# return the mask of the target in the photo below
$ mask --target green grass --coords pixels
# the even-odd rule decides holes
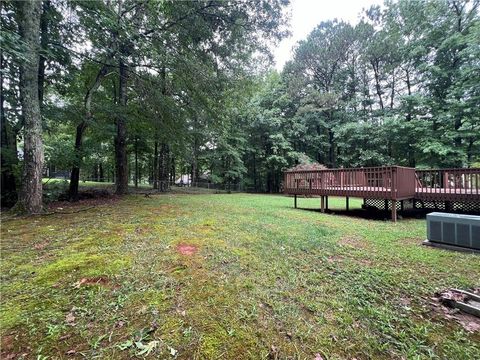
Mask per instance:
[[[480,285],[480,262],[478,256],[429,248],[419,245],[425,237],[425,220],[375,221],[292,208],[293,200],[282,196],[236,194],[228,195],[194,195],[169,194],[147,197],[130,195],[121,200],[81,212],[5,220],[2,225],[1,312],[2,355],[14,354],[34,359],[79,357],[98,358],[262,359],[270,357],[282,359],[313,359],[317,353],[327,359],[476,359],[480,353],[480,335],[466,332],[456,323],[433,312],[430,299],[435,291],[450,287],[467,288]],[[177,249],[179,245],[197,246],[198,251],[192,255],[181,255]],[[318,208],[319,199],[299,199],[299,207]],[[330,208],[344,208],[344,199],[330,199]],[[360,202],[351,200],[351,207],[359,207]]]
[[[92,188],[90,187],[99,188],[113,188],[115,183],[111,182],[101,182],[93,181],[87,180],[89,181],[79,180],[79,187],[84,188]],[[44,185],[49,186],[57,184],[69,184],[70,180],[69,179],[55,178],[43,178],[42,181]],[[151,189],[152,185],[145,183],[139,183],[138,186],[140,188],[146,188]],[[133,186],[133,183],[129,184]]]
[[[178,186],[174,185],[169,188],[168,192],[179,194],[203,194],[226,193],[229,191],[220,189],[198,187]],[[54,188],[60,187],[65,191],[68,189],[69,179],[51,178],[43,178],[44,190],[48,191]],[[113,191],[115,187],[115,183],[108,182],[84,181],[80,180],[79,185],[80,189],[87,189],[91,188],[100,189],[109,189]],[[139,183],[137,189],[141,191],[148,190],[154,192],[151,184],[145,183]],[[129,186],[131,192],[136,190],[132,182]]]

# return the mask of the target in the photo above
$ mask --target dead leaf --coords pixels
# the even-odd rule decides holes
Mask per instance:
[[[136,347],[141,351],[137,353],[137,356],[139,356],[143,355],[148,356],[160,343],[159,341],[155,340],[153,340],[146,344],[144,344],[140,341],[135,343]]]
[[[278,357],[278,350],[276,346],[275,345],[271,345],[269,353],[269,359],[277,359]]]
[[[67,314],[65,320],[67,324],[71,326],[75,326],[76,325],[75,323],[75,319],[76,319],[73,313],[71,312]]]
[[[81,279],[72,285],[75,288],[79,288],[83,285],[95,285],[108,286],[109,284],[109,279],[105,276],[96,276],[98,277],[84,278]]]
[[[44,250],[49,243],[48,242],[47,240],[46,242],[35,244],[34,247],[36,250]]]
[[[184,316],[186,316],[186,312],[185,310],[181,310],[177,308],[176,311],[179,315]]]
[[[125,324],[126,323],[122,320],[119,320],[115,325],[116,328],[119,328],[124,326]]]
[[[82,287],[80,286],[86,283],[87,281],[87,279],[86,278],[82,278],[82,279],[73,284],[73,287],[78,288]]]
[[[464,328],[466,331],[474,333],[475,332],[480,332],[480,324],[472,321],[465,324],[464,323]]]

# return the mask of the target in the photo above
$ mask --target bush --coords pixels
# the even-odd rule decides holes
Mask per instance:
[[[44,184],[43,200],[46,204],[54,201],[64,200],[68,200],[68,188],[69,184],[67,180],[58,180],[54,179],[53,181],[49,181]]]

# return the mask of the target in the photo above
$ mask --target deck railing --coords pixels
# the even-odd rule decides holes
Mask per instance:
[[[416,197],[420,199],[445,200],[480,200],[480,168],[472,168],[468,169],[440,169],[416,170]]]
[[[306,170],[289,171],[285,172],[284,188],[286,193],[293,194],[305,194],[325,196],[339,196],[370,197],[397,200],[413,197],[415,192],[415,170],[412,168],[408,168],[396,166],[340,169]]]

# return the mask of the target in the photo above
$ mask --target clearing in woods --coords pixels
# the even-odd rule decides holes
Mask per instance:
[[[364,359],[427,358],[474,359],[480,354],[480,332],[469,332],[456,322],[445,318],[431,302],[434,292],[450,287],[471,288],[479,285],[480,263],[478,256],[419,246],[425,236],[425,220],[405,219],[396,224],[292,208],[292,199],[279,196],[236,194],[128,196],[76,213],[4,220],[1,229],[1,315],[2,357],[41,359],[80,357],[91,358],[226,358]],[[299,199],[299,207],[319,208],[319,199]],[[330,208],[344,208],[344,199],[330,198]],[[359,207],[360,202],[352,200],[351,207]]]

